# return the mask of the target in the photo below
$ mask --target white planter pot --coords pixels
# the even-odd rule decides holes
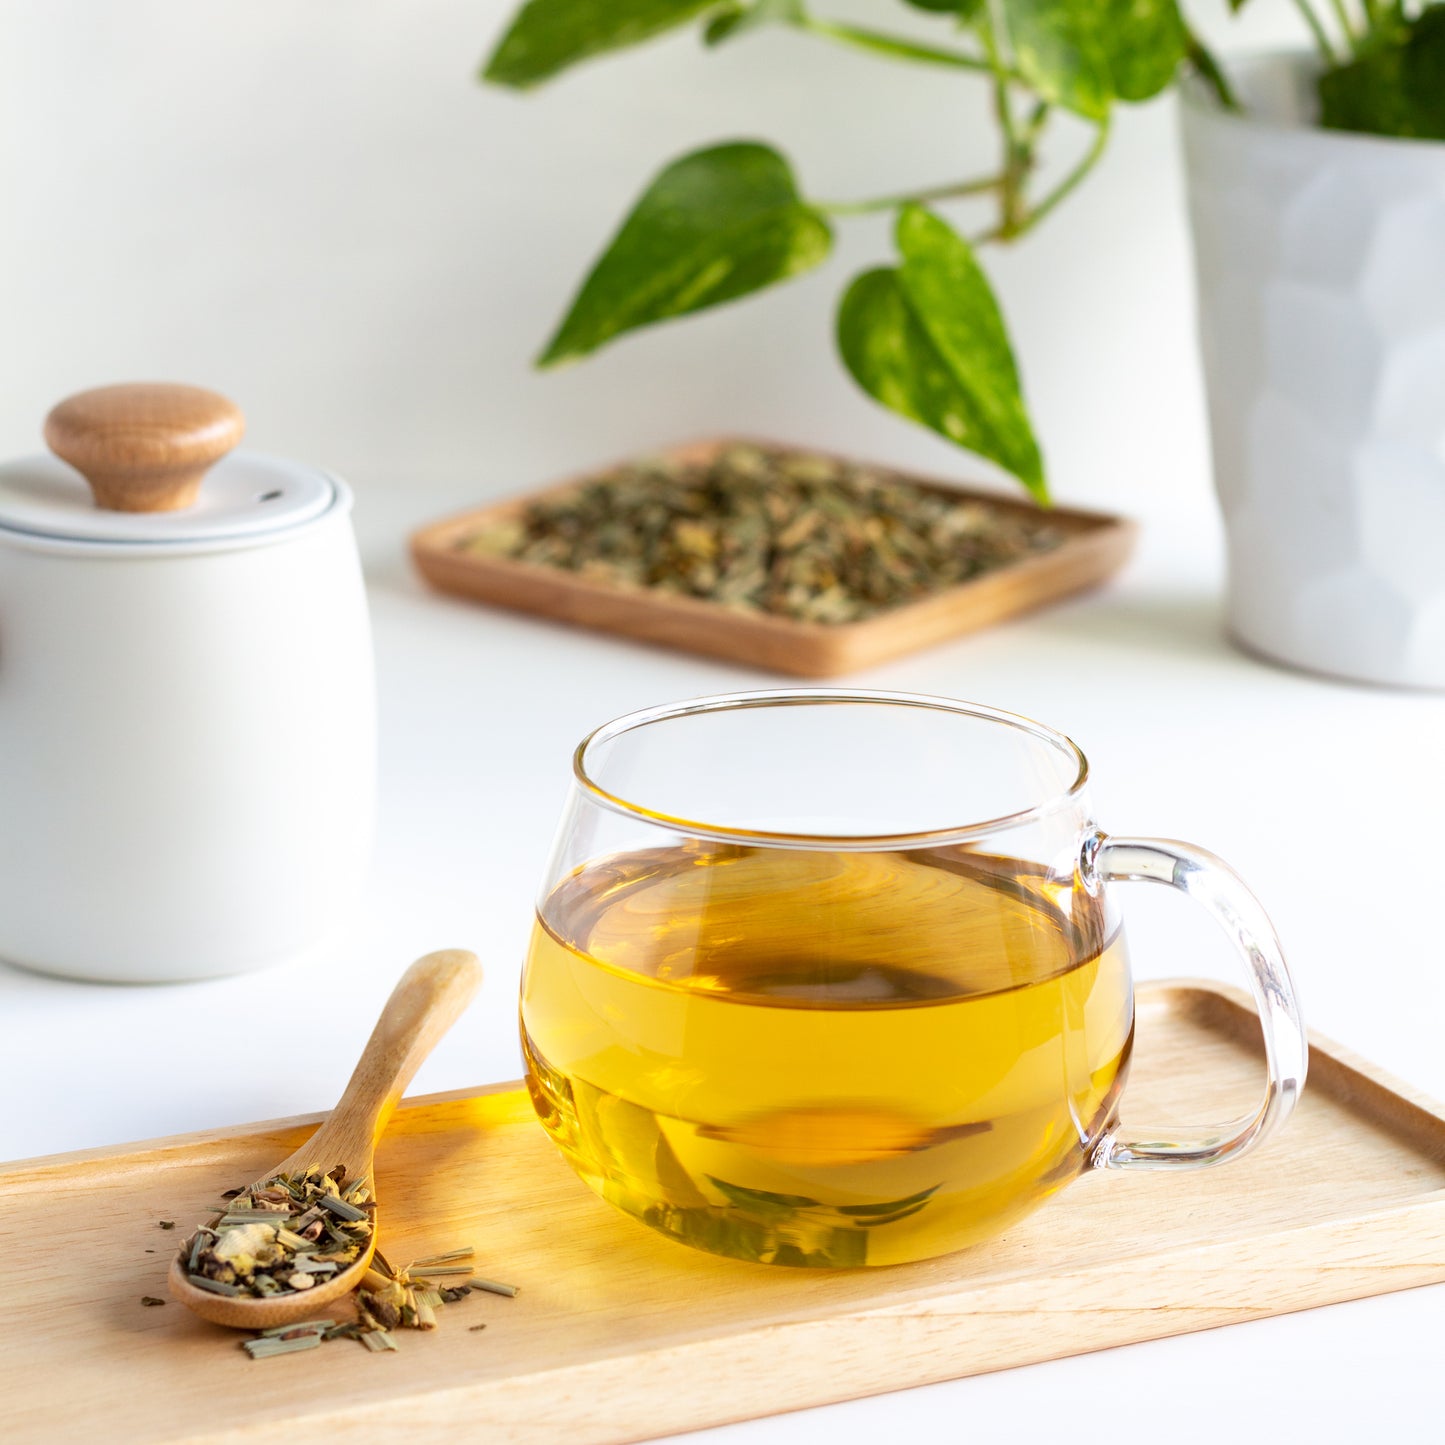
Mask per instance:
[[[1229,540],[1229,626],[1243,646],[1283,662],[1363,681],[1445,689],[1445,144],[1380,138],[1311,129],[1313,85],[1308,61],[1275,55],[1241,65],[1236,81],[1248,115],[1225,114],[1196,92],[1183,106],[1188,193],[1195,245],[1200,333],[1209,402],[1216,483]]]

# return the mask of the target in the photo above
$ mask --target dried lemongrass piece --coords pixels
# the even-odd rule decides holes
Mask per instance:
[[[323,1342],[322,1333],[316,1332],[285,1338],[261,1338],[243,1341],[242,1345],[252,1359],[261,1359],[318,1348]]]
[[[408,1270],[419,1270],[426,1266],[438,1266],[473,1258],[475,1254],[475,1249],[468,1247],[415,1260],[407,1266]]]
[[[395,1351],[398,1347],[390,1332],[384,1329],[378,1329],[360,1335],[362,1343],[369,1349],[376,1352],[385,1351]]]
[[[279,1337],[311,1331],[320,1333],[333,1328],[337,1322],[330,1319],[315,1319],[296,1323],[279,1325],[260,1331],[260,1337],[265,1338]]]
[[[188,1273],[194,1275],[198,1267],[200,1254],[208,1239],[213,1242],[216,1237],[215,1231],[202,1228],[193,1236],[187,1262]]]
[[[323,1194],[317,1201],[320,1206],[347,1222],[369,1222],[370,1217],[366,1210],[358,1207],[337,1196]]]
[[[520,1289],[516,1286],[476,1277],[468,1282],[473,1290],[480,1290],[508,1297],[515,1297]]]
[[[213,1279],[197,1274],[188,1275],[191,1284],[199,1288],[219,1295],[230,1296],[240,1296],[247,1292],[235,1284]]]

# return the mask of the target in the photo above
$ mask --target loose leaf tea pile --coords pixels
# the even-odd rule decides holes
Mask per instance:
[[[465,551],[559,568],[608,582],[704,599],[728,608],[823,624],[856,622],[1061,544],[1065,534],[1048,517],[927,488],[893,474],[828,457],[734,445],[707,461],[641,460],[528,506],[520,515],[491,522],[458,544]]]
[[[229,1194],[211,1223],[198,1229],[182,1248],[181,1257],[191,1285],[220,1295],[262,1297],[307,1290],[358,1260],[370,1245],[376,1203],[364,1179],[347,1182],[344,1165],[326,1171],[316,1165],[303,1174],[283,1175]]]

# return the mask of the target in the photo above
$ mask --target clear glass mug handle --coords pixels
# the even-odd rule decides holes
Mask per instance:
[[[1081,870],[1086,883],[1136,881],[1170,884],[1205,906],[1244,956],[1263,1034],[1267,1077],[1264,1099],[1255,1113],[1225,1124],[1199,1128],[1172,1128],[1140,1137],[1113,1127],[1097,1144],[1091,1160],[1096,1167],[1158,1170],[1199,1168],[1229,1161],[1246,1153],[1285,1121],[1297,1103],[1307,1073],[1308,1043],[1292,983],[1276,933],[1258,901],[1226,863],[1204,850],[1170,840],[1112,837],[1098,833],[1085,846]]]

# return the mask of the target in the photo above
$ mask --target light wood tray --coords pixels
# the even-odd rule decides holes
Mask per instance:
[[[1416,1286],[1445,1278],[1445,1114],[1326,1041],[1315,1041],[1304,1102],[1284,1133],[1235,1166],[1176,1176],[1103,1173],[1082,1178],[1001,1241],[929,1263],[867,1271],[799,1271],[720,1260],[667,1241],[595,1199],[554,1152],[517,1087],[420,1099],[399,1111],[377,1159],[384,1248],[393,1261],[473,1242],[486,1272],[522,1287],[516,1299],[475,1295],[443,1310],[435,1333],[400,1332],[398,1352],[378,1355],[342,1340],[303,1354],[251,1362],[231,1333],[188,1316],[176,1305],[142,1307],[142,1294],[161,1294],[172,1247],[219,1190],[250,1179],[293,1149],[314,1120],[293,1120],[0,1167],[0,1271],[10,1328],[0,1358],[7,1443],[97,1438],[112,1442],[451,1441],[629,1441]],[[1192,983],[1140,989],[1137,1057],[1126,1097],[1125,1120],[1203,1122],[1253,1105],[1262,1073],[1254,1016],[1244,995]]]
[[[699,599],[610,584],[557,568],[460,551],[457,542],[485,525],[514,517],[536,500],[566,491],[590,478],[581,476],[554,487],[432,524],[412,536],[412,556],[423,577],[440,590],[581,625],[805,677],[825,677],[853,671],[1039,607],[1103,581],[1121,566],[1133,548],[1135,524],[1111,514],[1054,506],[1046,515],[1067,537],[1060,546],[862,621],[831,626],[734,611]],[[1030,502],[908,475],[916,484],[952,497],[979,500],[1005,511],[1038,515]],[[701,441],[662,452],[677,462],[700,462],[739,442],[795,454],[799,449],[740,438]]]

